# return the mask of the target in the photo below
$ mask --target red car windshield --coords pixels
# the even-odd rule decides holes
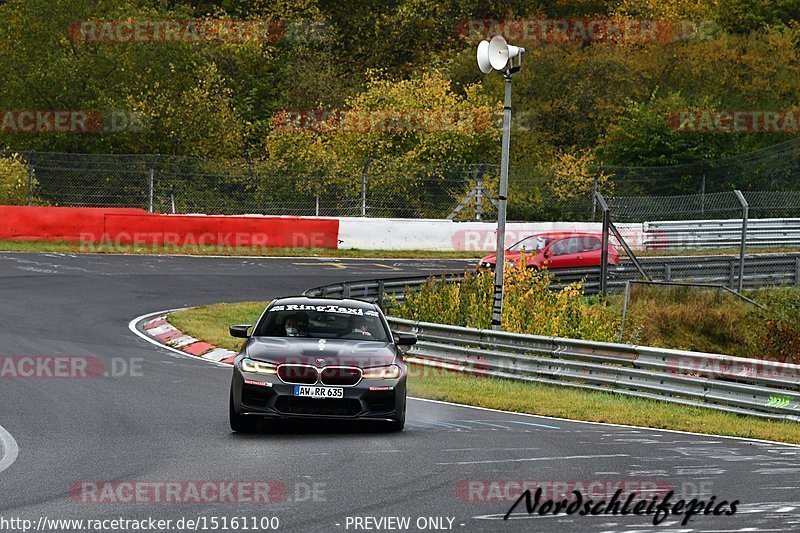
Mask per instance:
[[[522,240],[511,246],[507,251],[518,252],[522,251],[530,253],[531,252],[538,252],[544,249],[548,244],[554,240],[554,239],[537,235],[533,235]]]

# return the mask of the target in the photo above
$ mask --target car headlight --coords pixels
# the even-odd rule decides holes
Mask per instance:
[[[267,375],[273,375],[277,373],[277,365],[255,360],[249,358],[241,359],[240,367],[243,372]]]
[[[399,378],[402,372],[401,368],[396,365],[389,365],[389,366],[369,368],[363,370],[363,379],[395,379]]]

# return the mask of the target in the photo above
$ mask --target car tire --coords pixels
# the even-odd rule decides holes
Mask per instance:
[[[231,430],[240,433],[250,433],[255,432],[258,426],[258,419],[254,417],[250,417],[236,413],[234,407],[233,396],[233,392],[231,392],[231,396],[229,400],[229,421]]]
[[[403,431],[405,423],[406,405],[405,400],[404,402],[403,409],[399,415],[395,418],[390,421],[387,429],[390,432],[399,432]]]

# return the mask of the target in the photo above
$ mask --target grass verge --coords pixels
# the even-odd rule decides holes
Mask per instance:
[[[687,407],[660,401],[635,398],[619,395],[532,383],[525,383],[489,377],[480,377],[416,367],[409,379],[409,394],[419,397],[496,409],[586,421],[623,424],[635,426],[752,438],[800,444],[800,424],[764,420],[754,417],[736,415],[708,409]],[[220,347],[237,350],[241,347],[241,341],[228,336],[227,326],[231,324],[253,324],[264,308],[267,302],[231,303],[216,304],[170,314],[169,321],[185,333]]]
[[[415,250],[354,250],[345,249],[339,250],[316,248],[236,247],[201,246],[131,245],[124,244],[120,245],[112,243],[84,244],[77,242],[54,241],[50,242],[0,240],[0,251],[13,252],[87,253],[154,255],[205,255],[271,257],[322,257],[345,258],[376,258],[445,259],[449,258],[460,259],[477,259],[487,255],[483,252],[462,251],[458,252]]]
[[[268,257],[282,256],[287,257],[343,257],[376,258],[381,257],[404,258],[453,258],[476,259],[481,258],[491,252],[469,251],[437,251],[415,250],[388,251],[384,250],[333,250],[314,248],[219,247],[215,246],[180,246],[120,245],[112,243],[86,244],[62,241],[24,241],[0,240],[0,251],[15,252],[86,253],[146,254],[179,255],[212,255]],[[723,254],[738,255],[738,248],[727,248],[710,250],[701,249],[693,250],[653,250],[636,252],[639,257],[655,256],[698,255],[718,255]],[[748,249],[748,253],[789,253],[798,251],[797,247],[753,247]]]

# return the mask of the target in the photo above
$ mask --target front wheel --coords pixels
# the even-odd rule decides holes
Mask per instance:
[[[405,421],[406,405],[405,401],[401,412],[393,419],[389,423],[388,430],[391,432],[401,432],[404,428]]]
[[[233,399],[233,391],[231,391],[231,396],[229,400],[229,421],[231,430],[235,432],[244,433],[251,433],[257,430],[258,419],[254,417],[250,417],[236,413],[235,411]]]

